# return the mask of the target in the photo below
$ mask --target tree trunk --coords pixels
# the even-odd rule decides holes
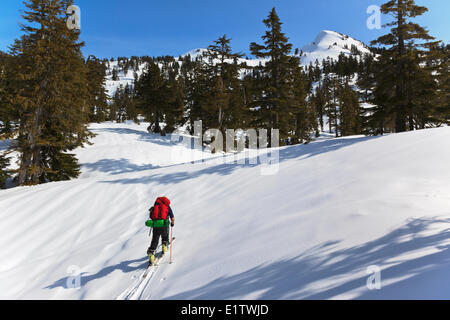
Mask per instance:
[[[155,125],[154,129],[154,133],[160,133],[161,131],[159,116],[159,112],[157,110],[154,114],[154,123]]]
[[[397,4],[398,6],[398,16],[397,20],[398,36],[397,61],[397,82],[396,91],[397,109],[395,121],[395,125],[397,133],[406,131],[406,117],[405,94],[405,77],[403,57],[405,52],[404,36],[403,31],[403,0],[398,0]]]

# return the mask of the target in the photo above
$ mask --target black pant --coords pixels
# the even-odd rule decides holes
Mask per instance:
[[[169,226],[165,227],[157,228],[153,228],[153,236],[150,248],[148,250],[148,254],[154,253],[156,250],[158,246],[160,236],[162,239],[162,244],[167,245],[169,244]]]

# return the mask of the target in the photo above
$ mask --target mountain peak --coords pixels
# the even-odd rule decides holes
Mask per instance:
[[[208,50],[209,49],[203,48],[199,48],[192,50],[180,56],[182,58],[186,57],[186,56],[190,55],[192,60],[194,60],[198,57],[202,55],[204,55],[202,54]]]
[[[314,41],[302,48],[302,55],[301,57],[303,66],[312,63],[314,64],[317,59],[320,63],[324,59],[330,58],[337,60],[340,54],[343,53],[347,55],[351,55],[351,49],[353,45],[363,54],[371,52],[364,43],[349,36],[335,31],[327,30],[322,30],[316,37]]]

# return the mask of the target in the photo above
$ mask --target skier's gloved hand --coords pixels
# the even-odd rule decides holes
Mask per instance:
[[[173,217],[171,220],[171,227],[174,227],[175,221],[175,220]]]

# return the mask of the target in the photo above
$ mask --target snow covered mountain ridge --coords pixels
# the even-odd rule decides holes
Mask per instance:
[[[319,33],[314,41],[301,49],[301,64],[305,66],[315,62],[317,59],[321,64],[323,59],[330,58],[334,60],[338,59],[339,55],[343,53],[348,56],[352,55],[352,47],[362,54],[370,54],[371,52],[366,44],[360,41],[346,35],[334,31],[324,30]]]
[[[323,59],[329,58],[334,60],[338,59],[340,54],[344,53],[346,55],[352,55],[352,46],[356,52],[358,52],[362,55],[371,53],[367,45],[362,42],[351,37],[335,31],[323,30],[318,34],[313,42],[303,46],[297,56],[301,57],[301,65],[306,66],[311,63],[315,64],[316,58],[321,64]],[[198,59],[200,57],[208,50],[204,48],[197,48],[186,53],[180,56],[180,59],[190,55],[192,60]],[[265,62],[261,59],[243,59],[239,62],[245,62],[249,65],[257,65],[261,62]]]

